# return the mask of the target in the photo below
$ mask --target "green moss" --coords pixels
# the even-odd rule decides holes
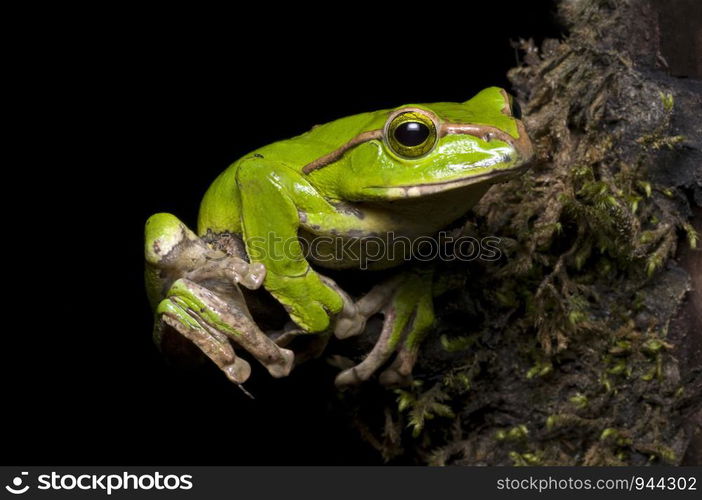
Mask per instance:
[[[553,366],[549,360],[545,362],[538,362],[527,371],[525,375],[527,379],[531,379],[537,377],[543,377],[549,374],[553,371]]]
[[[519,453],[515,451],[511,451],[509,454],[510,460],[511,458],[513,466],[536,466],[542,464],[542,458],[539,453]]]
[[[672,112],[674,105],[674,98],[672,94],[670,93],[666,93],[661,91],[659,94],[662,103],[665,111],[668,112]]]
[[[662,349],[670,349],[674,346],[657,338],[652,338],[647,340],[642,344],[641,349],[645,353],[650,355],[654,355],[658,353]]]
[[[477,335],[450,338],[443,334],[440,339],[441,344],[444,349],[448,352],[455,352],[465,350],[471,347],[475,343]]]
[[[583,409],[587,407],[589,402],[588,397],[578,392],[574,395],[569,398],[569,400],[575,407],[579,409]]]
[[[408,413],[409,417],[408,427],[412,429],[412,436],[416,438],[420,435],[427,422],[437,417],[454,418],[455,415],[452,409],[444,402],[451,398],[437,385],[426,391],[421,390],[423,383],[420,381],[415,381],[411,390],[396,389],[398,408],[399,412],[404,412]]]
[[[495,439],[499,441],[517,441],[524,440],[529,434],[527,426],[523,424],[507,429],[503,429],[499,430],[495,433]]]

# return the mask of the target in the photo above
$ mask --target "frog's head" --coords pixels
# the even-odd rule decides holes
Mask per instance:
[[[303,170],[314,184],[321,184],[339,198],[352,201],[394,200],[419,197],[478,184],[488,185],[505,179],[526,169],[533,154],[532,146],[524,127],[518,105],[508,93],[499,88],[493,87],[484,90],[466,102],[410,105],[365,115],[362,130],[338,149],[306,166]]]

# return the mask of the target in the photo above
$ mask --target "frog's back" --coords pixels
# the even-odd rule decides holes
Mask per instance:
[[[227,232],[241,234],[242,230],[240,193],[236,182],[237,172],[243,162],[259,160],[269,162],[274,162],[284,168],[288,168],[298,172],[306,165],[320,157],[337,149],[361,132],[382,127],[387,111],[378,111],[349,116],[321,125],[293,138],[276,142],[253,151],[234,162],[216,178],[205,194],[201,203],[198,221],[198,233],[202,236],[209,231],[216,233]]]
[[[328,123],[316,126],[304,133],[295,137],[270,144],[250,153],[245,158],[258,154],[269,160],[281,163],[299,172],[307,164],[337,149],[364,131],[382,128],[388,111],[377,111],[353,115],[338,119]]]

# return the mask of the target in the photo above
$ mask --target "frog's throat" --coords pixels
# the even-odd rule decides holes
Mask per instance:
[[[527,163],[533,155],[533,148],[522,122],[517,121],[517,138],[493,126],[480,124],[442,123],[439,127],[439,138],[452,134],[466,134],[480,138],[486,142],[497,140],[504,142],[513,146],[522,157],[522,162]],[[372,140],[382,140],[384,136],[383,128],[360,133],[350,140],[335,150],[314,160],[303,167],[302,172],[307,174],[331,164],[337,161],[348,151],[359,145]]]

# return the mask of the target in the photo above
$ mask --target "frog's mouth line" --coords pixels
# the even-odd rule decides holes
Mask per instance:
[[[466,178],[448,180],[439,182],[385,187],[381,186],[369,186],[364,189],[383,193],[383,197],[387,199],[400,199],[413,198],[435,194],[465,187],[478,183],[483,183],[491,179],[505,181],[520,174],[526,170],[531,166],[531,162],[528,161],[517,166],[506,168],[493,170],[480,174]]]

